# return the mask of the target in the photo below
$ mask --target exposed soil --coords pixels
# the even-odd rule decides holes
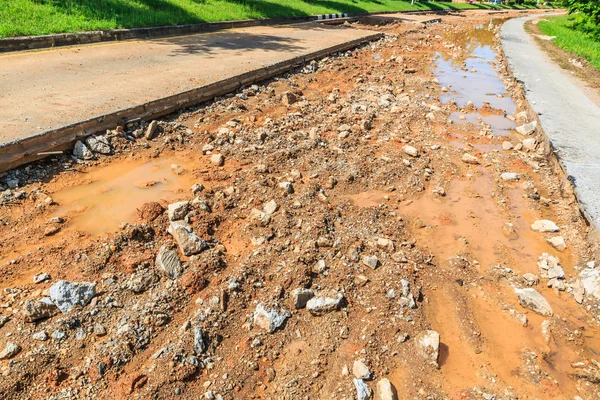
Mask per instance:
[[[353,362],[362,359],[372,373],[365,383],[375,392],[378,381],[388,378],[400,399],[587,399],[600,398],[600,304],[594,296],[587,295],[578,303],[579,274],[594,258],[588,230],[568,182],[538,131],[525,137],[514,130],[532,117],[519,84],[510,77],[497,40],[500,21],[479,13],[463,13],[433,25],[396,23],[370,28],[386,32],[385,39],[302,68],[280,78],[159,121],[158,136],[151,140],[131,137],[146,126],[132,125],[106,133],[114,154],[85,161],[64,156],[11,171],[2,178],[6,189],[1,196],[0,317],[1,351],[9,341],[22,349],[1,362],[0,398],[353,399],[357,396],[353,381]],[[27,300],[39,301],[58,280],[97,282],[95,297],[87,305],[31,323],[22,317]],[[205,241],[207,249],[188,257],[169,232],[169,203],[191,201],[181,223]],[[343,300],[321,313],[294,307],[292,290],[310,288],[318,296]],[[550,304],[554,315],[545,317],[520,305],[514,289],[533,286]],[[536,264],[544,252],[559,257],[565,279],[549,281]],[[175,250],[183,265],[175,279],[160,269],[155,257],[167,248]],[[260,318],[260,306],[289,317],[270,332]],[[430,329],[440,334],[439,354],[424,351],[420,338]],[[552,220],[561,228],[556,234],[532,231],[533,221]],[[546,241],[553,236],[565,237],[567,248],[560,252]],[[34,284],[34,275],[47,272],[52,279]],[[540,283],[528,283],[525,273],[538,274]],[[377,257],[376,268],[367,267],[368,255]],[[516,181],[501,178],[505,172],[518,173]],[[34,339],[34,333],[47,332],[47,340]]]

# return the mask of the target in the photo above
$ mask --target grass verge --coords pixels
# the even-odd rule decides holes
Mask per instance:
[[[550,36],[557,36],[552,41],[561,48],[577,56],[584,58],[596,69],[600,70],[600,42],[597,41],[587,36],[583,33],[572,28],[569,16],[561,16],[557,17],[550,17],[544,20],[540,20],[538,27],[543,34]]]
[[[158,26],[232,20],[314,15],[332,13],[344,13],[355,14],[368,12],[448,9],[501,9],[510,7],[501,5],[436,2],[417,2],[413,5],[404,0],[0,0],[0,38],[6,37],[123,28]],[[518,8],[534,8],[530,6],[521,6]]]

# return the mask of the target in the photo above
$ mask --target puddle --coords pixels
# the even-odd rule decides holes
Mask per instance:
[[[450,114],[450,119],[456,124],[463,124],[470,123],[474,125],[479,126],[482,122],[490,126],[493,133],[499,136],[508,136],[511,130],[516,128],[516,123],[501,115],[495,115],[483,116],[479,113],[469,113],[455,112]],[[465,119],[460,119],[461,115],[465,117]]]
[[[85,183],[53,193],[53,197],[60,205],[54,216],[69,216],[68,229],[75,229],[95,235],[115,231],[121,223],[125,221],[130,222],[136,220],[136,210],[146,202],[163,200],[170,201],[175,200],[183,194],[189,194],[190,186],[197,181],[191,170],[191,164],[182,160],[170,159],[158,159],[146,162],[126,162],[95,169],[84,176]],[[172,164],[180,165],[183,169],[178,176],[171,168]]]
[[[491,107],[502,110],[509,114],[515,114],[516,106],[512,99],[508,96],[500,75],[496,70],[497,66],[496,58],[498,55],[492,48],[495,33],[494,27],[503,21],[492,19],[488,25],[479,25],[464,35],[448,38],[451,42],[456,43],[469,51],[469,56],[465,59],[456,57],[449,53],[436,53],[436,60],[433,68],[442,87],[448,87],[449,91],[441,95],[440,102],[447,103],[453,98],[460,107],[464,107],[469,100],[479,109],[487,102]]]

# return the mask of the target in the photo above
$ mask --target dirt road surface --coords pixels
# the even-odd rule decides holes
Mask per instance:
[[[78,146],[79,159],[64,155],[13,170],[2,177],[0,217],[0,398],[349,399],[594,399],[600,397],[600,272],[595,263],[596,246],[587,240],[589,228],[581,215],[573,191],[540,130],[524,136],[515,128],[536,119],[518,83],[509,72],[498,41],[502,19],[475,12],[444,16],[440,25],[397,23],[353,27],[382,31],[383,40],[311,64],[278,78],[150,124],[123,126]],[[138,135],[156,127],[150,140]]]
[[[311,23],[288,26],[258,27],[230,30],[216,33],[138,41],[130,41],[25,52],[11,53],[0,55],[0,144],[17,140],[193,89],[211,83],[352,40],[367,36],[370,32]]]

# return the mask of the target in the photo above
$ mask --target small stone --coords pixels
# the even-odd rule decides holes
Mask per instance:
[[[402,147],[403,152],[408,155],[412,157],[417,157],[419,156],[419,152],[417,148],[414,147],[409,145],[406,145]]]
[[[82,282],[70,282],[65,280],[61,280],[52,286],[49,291],[50,299],[59,309],[63,313],[69,313],[76,306],[84,307],[88,304],[96,294],[96,283]]]
[[[515,293],[517,294],[519,302],[522,306],[531,310],[541,315],[546,316],[552,316],[553,314],[552,309],[544,297],[540,294],[533,288],[525,288],[523,289],[515,289]]]
[[[190,204],[189,201],[180,201],[182,202],[173,203],[168,205],[167,213],[170,221],[180,220],[184,219],[188,212]]]
[[[293,93],[288,91],[288,92],[283,93],[282,98],[282,103],[287,106],[291,105],[297,102],[298,101],[297,96]]]
[[[296,288],[291,293],[293,304],[295,309],[301,309],[305,307],[308,301],[314,297],[314,291],[310,289],[300,288]]]
[[[515,181],[519,180],[519,175],[516,173],[515,173],[506,172],[501,174],[501,179],[505,181]]]
[[[374,270],[379,266],[379,261],[377,257],[375,256],[363,256],[363,264]]]
[[[280,182],[278,186],[283,189],[284,189],[284,192],[288,194],[293,194],[294,192],[294,188],[291,182]]]
[[[544,339],[547,344],[549,344],[551,339],[551,321],[549,320],[544,320],[541,325],[541,332]]]
[[[422,356],[428,360],[434,365],[438,368],[438,361],[440,340],[440,336],[438,332],[431,330],[427,330],[419,333],[415,338],[416,342],[420,349]]]
[[[319,260],[313,267],[312,269],[314,273],[318,274],[322,274],[323,273],[327,270],[327,266],[325,260]]]
[[[220,154],[212,154],[210,158],[211,163],[216,164],[214,165],[220,166],[224,165],[224,160],[225,162],[224,156]]]
[[[318,295],[312,298],[307,302],[306,306],[310,313],[316,316],[319,316],[331,312],[335,311],[340,309],[345,299],[343,295],[339,293],[333,293],[329,295]]]
[[[537,142],[535,138],[527,138],[522,141],[522,147],[530,151],[535,151]],[[520,150],[518,149],[515,147],[516,150]]]
[[[87,146],[92,152],[106,155],[111,154],[112,148],[106,137],[102,136],[89,136],[85,141]]]
[[[203,331],[202,331],[201,327],[196,326],[195,328],[194,326],[194,351],[196,355],[200,355],[206,352],[207,348],[204,339]]]
[[[204,191],[205,188],[203,184],[198,183],[193,185],[192,186],[191,188],[192,194],[197,195],[203,191]]]
[[[537,285],[539,282],[539,277],[536,275],[532,273],[526,273],[522,275],[524,276],[523,277],[529,286]]]
[[[147,140],[151,140],[155,138],[157,134],[158,122],[156,121],[152,121],[148,126],[145,133],[145,137]]]
[[[555,249],[561,252],[565,250],[567,248],[566,243],[564,237],[560,236],[556,236],[558,237],[552,237],[547,239],[547,242],[552,245]]]
[[[543,277],[550,279],[556,278],[560,279],[564,279],[565,275],[564,272],[559,263],[559,258],[552,256],[547,253],[544,253],[539,257],[538,266]]]
[[[478,158],[470,154],[466,153],[462,155],[462,161],[468,164],[480,164],[480,162]]]
[[[162,246],[157,254],[155,261],[155,266],[157,269],[159,271],[172,279],[176,279],[180,277],[183,272],[183,268],[177,252],[170,249],[166,246]]]
[[[379,400],[398,400],[396,389],[392,384],[387,378],[383,378],[377,382],[377,395]]]
[[[34,274],[33,282],[34,284],[38,284],[51,279],[51,277],[49,274],[45,273],[40,273],[35,275]]]
[[[32,335],[32,338],[35,340],[41,341],[45,341],[49,339],[49,337],[46,331],[41,331]]]
[[[0,328],[1,328],[9,321],[10,317],[8,316],[4,316],[0,315]]]
[[[18,345],[11,342],[7,342],[5,348],[0,353],[0,360],[5,360],[13,358],[21,352],[22,348]]]
[[[263,227],[269,224],[271,220],[271,216],[268,214],[257,209],[252,209],[249,214],[248,219],[252,224]]]
[[[383,238],[378,238],[377,241],[377,247],[386,251],[389,253],[393,253],[395,249],[394,243],[391,239]]]
[[[101,337],[106,335],[107,333],[106,329],[105,328],[102,324],[96,323],[93,328],[93,332],[95,336]]]
[[[355,388],[357,392],[357,400],[367,400],[372,398],[372,392],[371,390],[366,384],[363,380],[355,378],[353,381]]]
[[[355,377],[359,379],[367,380],[371,378],[371,372],[365,363],[361,360],[355,360],[353,364],[353,366],[352,371]]]
[[[34,322],[43,319],[49,318],[59,313],[59,309],[52,302],[49,298],[45,298],[38,301],[30,300],[26,300],[22,312],[23,320],[26,322]]]
[[[266,308],[261,304],[259,303],[256,308],[254,312],[253,318],[254,324],[258,326],[268,332],[272,333],[283,325],[286,319],[292,315],[288,311],[284,310],[279,311],[279,312],[273,309]]]
[[[502,149],[506,151],[508,151],[512,149],[514,147],[512,143],[508,141],[504,141],[502,144]]]
[[[533,134],[537,126],[537,121],[533,121],[531,122],[517,127],[516,130],[519,133],[523,135],[529,135]]]
[[[531,226],[532,231],[543,232],[541,233],[548,232],[557,232],[559,231],[559,227],[553,222],[549,220],[536,220]]]
[[[186,224],[176,221],[172,221],[168,229],[168,233],[172,235],[177,242],[182,253],[186,256],[190,256],[198,254],[208,248],[208,246],[205,241],[192,232],[190,227]]]
[[[274,201],[276,200],[270,200],[270,201],[264,204],[263,208],[264,212],[270,215],[274,214],[279,209],[279,205]]]
[[[77,141],[74,147],[73,154],[76,158],[83,160],[89,160],[94,158],[93,154],[83,142],[79,141]]]

